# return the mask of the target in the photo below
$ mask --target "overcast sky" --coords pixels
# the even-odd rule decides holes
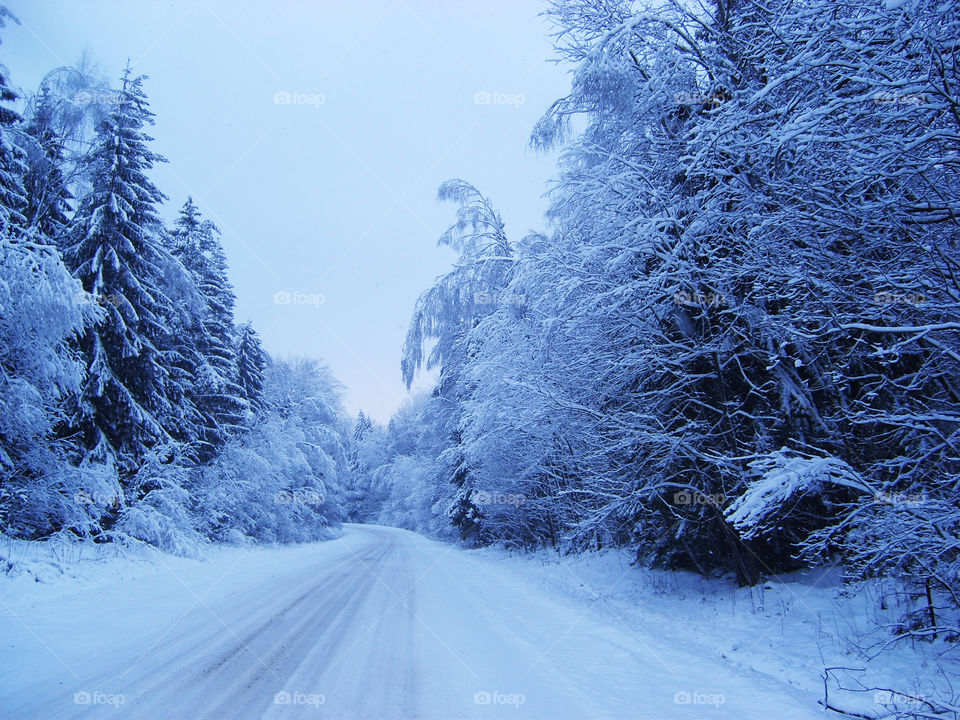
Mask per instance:
[[[401,346],[415,298],[451,266],[452,252],[436,247],[436,239],[453,220],[454,207],[436,203],[438,184],[455,176],[470,181],[494,201],[515,240],[531,229],[543,229],[544,192],[557,158],[527,149],[530,130],[541,113],[569,87],[565,70],[548,61],[552,54],[542,3],[531,0],[337,0],[200,0],[7,0],[22,25],[7,24],[0,49],[14,86],[33,91],[44,74],[58,65],[73,65],[86,47],[113,79],[129,57],[138,72],[149,76],[145,88],[157,117],[154,148],[171,162],[157,167],[153,178],[170,199],[162,212],[172,220],[188,194],[221,229],[237,295],[237,320],[252,320],[272,355],[302,354],[323,357],[346,387],[346,408],[386,420],[405,396],[399,368]]]

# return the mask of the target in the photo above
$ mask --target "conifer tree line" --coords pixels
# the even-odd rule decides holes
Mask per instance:
[[[580,550],[616,546],[633,548],[640,563],[730,574],[746,585],[774,573],[839,558],[851,579],[895,576],[923,600],[923,611],[903,627],[916,634],[960,636],[960,39],[960,5],[939,0],[802,0],[635,3],[624,0],[554,0],[549,2],[557,59],[571,69],[571,92],[553,104],[533,130],[533,147],[562,149],[545,233],[511,238],[490,200],[464,180],[445,183],[439,197],[456,204],[456,222],[439,241],[460,253],[454,269],[419,298],[404,349],[402,370],[408,385],[422,366],[440,369],[437,388],[396,415],[388,427],[359,427],[354,461],[367,493],[359,513],[459,537],[471,543]],[[431,486],[413,499],[400,476],[413,465]]]
[[[165,159],[152,151],[148,129],[154,122],[141,77],[128,64],[115,90],[82,66],[51,71],[35,94],[19,97],[5,71],[0,76],[0,525],[12,537],[35,539],[61,534],[102,540],[144,541],[173,552],[190,553],[202,539],[234,542],[303,540],[324,537],[341,519],[340,490],[347,459],[339,385],[321,361],[270,359],[252,325],[234,321],[235,298],[218,229],[188,197],[172,227],[164,225],[159,209],[167,198],[150,178],[151,169]],[[5,24],[16,19],[4,9],[0,18]]]

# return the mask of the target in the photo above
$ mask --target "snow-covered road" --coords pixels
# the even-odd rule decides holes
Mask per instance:
[[[811,698],[765,675],[738,670],[721,657],[708,657],[684,637],[667,637],[656,627],[629,627],[615,618],[545,589],[483,557],[397,529],[352,525],[339,540],[299,547],[242,551],[196,566],[53,596],[14,594],[1,603],[0,716],[10,718],[322,718],[395,720],[475,718],[558,719],[823,718]],[[690,635],[711,632],[709,627],[690,626]]]

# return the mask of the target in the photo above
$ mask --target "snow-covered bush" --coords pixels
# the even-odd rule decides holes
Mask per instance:
[[[128,492],[135,493],[135,498],[129,498],[120,511],[117,521],[108,534],[110,538],[124,542],[132,540],[144,542],[170,553],[185,556],[196,555],[202,538],[195,528],[195,519],[190,511],[191,505],[189,489],[192,481],[190,470],[182,455],[184,449],[174,446],[162,446],[151,450],[130,484]]]
[[[211,539],[237,544],[241,536],[261,542],[299,542],[329,537],[344,516],[341,507],[346,460],[342,430],[343,425],[337,384],[324,366],[312,360],[273,361],[266,375],[265,399],[268,409],[261,412],[250,429],[230,439],[211,463],[196,468],[193,484],[194,508],[201,531]]]
[[[84,371],[70,344],[75,335],[98,316],[98,308],[66,271],[56,248],[27,240],[0,237],[0,525],[12,536],[41,537],[67,528],[84,536],[96,532],[102,508],[84,499],[118,495],[116,478],[109,468],[91,463],[77,467],[74,463],[75,448],[71,439],[63,437],[59,430],[66,422],[71,398],[78,395]]]
[[[798,524],[802,506],[811,500],[822,508],[832,504],[827,498],[842,488],[857,493],[870,493],[869,488],[854,470],[845,462],[835,457],[807,457],[795,454],[783,448],[751,462],[749,477],[745,491],[724,511],[728,520],[745,540],[750,540],[767,535],[787,534],[796,536],[796,530],[786,531],[785,526]],[[823,515],[819,515],[819,523],[823,524]],[[804,537],[814,528],[808,528]]]

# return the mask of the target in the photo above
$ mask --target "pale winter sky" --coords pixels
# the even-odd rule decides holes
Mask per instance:
[[[221,230],[238,298],[237,320],[252,320],[271,354],[308,354],[324,358],[346,387],[346,406],[385,421],[405,396],[399,369],[401,345],[416,297],[451,266],[452,252],[436,248],[436,239],[453,220],[454,207],[436,203],[438,184],[455,176],[470,181],[494,201],[515,240],[531,229],[543,229],[544,193],[557,159],[526,148],[531,128],[545,109],[569,87],[565,70],[548,61],[552,55],[542,3],[531,0],[313,0],[199,0],[7,0],[20,22],[3,30],[0,61],[8,67],[15,86],[33,92],[44,74],[59,65],[73,65],[86,47],[113,79],[128,59],[149,79],[144,86],[157,116],[153,148],[171,161],[157,168],[153,177],[170,199],[163,212],[171,220],[189,193]]]

